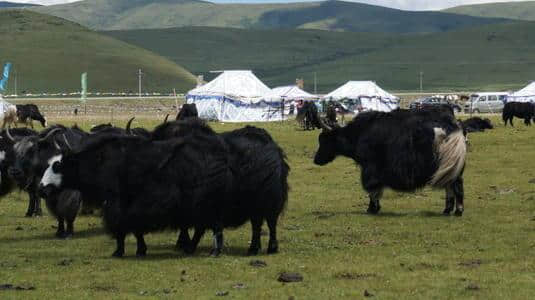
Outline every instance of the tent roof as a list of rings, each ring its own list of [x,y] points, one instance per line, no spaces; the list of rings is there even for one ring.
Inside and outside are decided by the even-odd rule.
[[[317,96],[309,93],[301,89],[295,85],[291,85],[289,86],[282,86],[273,88],[270,92],[265,95],[264,98],[270,100],[278,100],[283,98],[290,100],[309,99],[313,99],[318,98]]]
[[[270,89],[253,74],[252,71],[246,70],[233,70],[229,71],[224,71],[214,79],[208,83],[200,87],[194,89],[188,92],[189,95],[208,96],[224,96],[239,100],[250,100],[261,97],[270,92]]]
[[[339,100],[347,98],[350,99],[355,99],[362,96],[373,97],[379,97],[385,99],[397,99],[399,98],[385,91],[381,88],[371,81],[348,81],[348,82],[330,93],[324,96],[324,97],[328,99]]]
[[[522,89],[510,95],[510,97],[518,97],[535,96],[535,82],[532,82]]]

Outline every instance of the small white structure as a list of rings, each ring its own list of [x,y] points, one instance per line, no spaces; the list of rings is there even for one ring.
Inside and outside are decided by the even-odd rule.
[[[186,98],[187,103],[195,103],[200,117],[204,119],[224,121],[227,122],[250,122],[273,121],[281,120],[281,103],[280,99],[263,99],[271,90],[254,75],[251,71],[245,70],[234,70],[232,71],[224,71],[214,79],[208,83],[192,90],[187,93]]]
[[[342,100],[355,101],[354,105],[363,109],[364,110],[371,110],[388,112],[398,108],[399,106],[399,98],[385,91],[381,88],[371,81],[350,81],[323,97],[325,100],[342,101]]]
[[[507,102],[535,102],[535,82],[531,82],[531,83],[522,89],[514,93],[510,94],[507,98]]]

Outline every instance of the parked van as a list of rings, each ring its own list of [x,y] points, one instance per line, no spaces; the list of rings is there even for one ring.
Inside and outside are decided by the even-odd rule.
[[[502,111],[508,95],[508,93],[504,92],[488,92],[486,93],[482,93],[472,94],[470,98],[466,103],[464,107],[464,113],[498,113]]]

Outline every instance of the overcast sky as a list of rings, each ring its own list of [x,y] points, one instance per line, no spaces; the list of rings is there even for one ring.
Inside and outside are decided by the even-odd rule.
[[[496,0],[492,1],[486,0],[361,0],[357,1],[353,0],[355,2],[359,2],[384,6],[409,10],[434,10],[447,8],[460,5],[469,4],[496,2],[525,1],[527,0],[514,0],[504,1]],[[310,1],[308,0],[297,0],[293,1],[285,0],[209,0],[207,1],[225,3],[223,2],[244,3],[256,3],[285,2],[295,2]],[[79,0],[6,0],[13,2],[21,2],[41,4],[47,5],[50,4],[54,4],[74,2]]]

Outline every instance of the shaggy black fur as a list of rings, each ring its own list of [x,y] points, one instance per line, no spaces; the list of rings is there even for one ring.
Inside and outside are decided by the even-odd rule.
[[[270,236],[267,253],[274,253],[278,251],[278,243],[276,235],[276,226],[278,218],[287,202],[289,188],[287,179],[290,168],[286,162],[284,153],[266,130],[250,126],[244,128],[220,134],[226,144],[229,148],[230,162],[235,177],[233,189],[233,195],[223,207],[222,227],[238,227],[250,220],[252,225],[252,239],[248,254],[257,254],[261,247],[260,240],[260,234],[262,225],[265,219],[270,230]],[[153,131],[153,138],[157,140],[163,140],[175,137],[206,135],[216,136],[215,132],[202,120],[193,118],[185,121],[176,121],[160,125]],[[203,233],[196,231],[191,244],[186,231],[182,230],[177,246],[189,252],[194,251]],[[217,246],[219,242],[222,246],[222,234],[219,240],[216,235],[216,248],[213,253],[218,255],[222,248]]]
[[[233,178],[228,159],[228,149],[218,136],[199,136],[153,142],[141,137],[120,135],[101,135],[89,136],[80,150],[63,156],[63,160],[54,164],[51,169],[62,174],[63,181],[59,188],[79,190],[84,198],[104,199],[103,216],[106,229],[116,238],[117,248],[113,255],[120,258],[124,253],[124,238],[129,233],[134,233],[138,242],[137,255],[142,256],[146,254],[146,245],[143,237],[144,233],[171,228],[185,228],[194,227],[201,232],[208,228],[217,233],[222,232],[222,206],[228,202],[229,188],[233,186]],[[50,193],[54,186],[41,187],[46,192]]]
[[[15,161],[14,142],[10,140],[5,130],[0,131],[0,153],[1,157],[0,164],[0,196],[4,196],[12,191],[17,187],[24,189],[26,186],[18,186],[11,176],[8,175],[8,171],[9,167],[13,166]],[[28,136],[37,135],[37,132],[26,128],[15,128],[10,130],[10,134],[16,139]],[[37,196],[36,191],[25,189],[29,195],[29,203],[28,212],[33,210],[32,206]],[[31,216],[33,214],[27,214],[27,216]]]
[[[16,104],[18,122],[28,124],[28,122],[33,130],[33,124],[32,120],[34,120],[39,121],[42,126],[42,127],[46,127],[46,121],[44,117],[40,112],[38,108],[35,104],[18,104],[17,106]]]
[[[179,112],[176,117],[176,120],[184,120],[188,118],[194,118],[198,117],[198,113],[197,108],[195,103],[191,103],[193,104],[184,104]]]
[[[438,168],[434,128],[441,128],[447,135],[461,129],[450,113],[433,110],[397,110],[390,113],[378,112],[366,112],[360,114],[351,122],[346,127],[323,131],[319,137],[319,148],[315,156],[314,163],[320,165],[324,165],[332,161],[339,155],[351,158],[361,166],[361,178],[363,187],[370,195],[370,204],[367,212],[376,213],[380,210],[379,200],[385,187],[408,192],[413,191],[426,185]],[[455,197],[457,201],[457,215],[462,214],[463,206],[462,179],[460,175],[446,190],[455,191]],[[453,194],[447,192],[445,213],[449,214],[453,208],[452,201]]]
[[[37,191],[40,180],[48,166],[48,160],[54,156],[61,153],[61,151],[79,145],[81,141],[87,134],[75,126],[68,128],[61,125],[54,125],[44,130],[36,136],[30,136],[19,139],[14,147],[15,151],[15,163],[9,169],[9,174],[21,185],[27,186],[31,190]],[[58,222],[58,229],[55,235],[61,238],[70,238],[73,234],[73,224],[81,204],[81,199],[78,192],[74,191],[63,191],[62,193],[48,197],[43,197],[48,208],[51,214],[55,216]],[[33,207],[29,208],[27,215],[41,215],[42,211],[39,197],[35,197]],[[65,221],[67,224],[67,230],[65,230]]]
[[[509,120],[510,125],[513,126],[513,117],[517,117],[525,120],[524,121],[525,125],[531,126],[531,120],[535,118],[535,104],[531,103],[510,102],[506,103],[502,112],[502,118],[506,127]]]
[[[487,118],[486,119],[482,119],[478,117],[473,117],[461,122],[463,127],[466,131],[467,132],[482,132],[486,129],[493,129],[493,126],[491,120]]]

